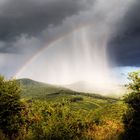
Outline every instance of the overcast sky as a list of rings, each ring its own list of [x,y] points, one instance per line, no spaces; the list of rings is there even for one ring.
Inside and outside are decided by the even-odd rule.
[[[107,18],[106,17],[108,13],[107,11],[103,16],[100,12],[94,13],[94,4],[99,0],[0,0],[0,73],[10,77],[28,61],[28,59],[41,49],[47,42],[52,41],[61,36],[68,33],[75,28],[81,25],[87,24],[92,22],[96,23],[95,20]],[[110,39],[108,43],[108,48],[109,56],[115,63],[117,67],[139,67],[140,65],[140,16],[139,12],[140,6],[140,0],[135,0],[129,7],[127,11],[121,20],[117,24],[117,29]],[[107,3],[103,3],[103,10],[104,8],[104,4],[108,6],[107,0],[104,1]],[[113,9],[116,7],[112,7],[112,11]],[[118,0],[118,4],[120,1]],[[122,5],[126,3],[124,2]]]

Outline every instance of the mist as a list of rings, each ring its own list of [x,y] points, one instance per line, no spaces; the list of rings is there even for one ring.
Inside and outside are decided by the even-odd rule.
[[[113,68],[116,64],[110,60],[108,52],[108,44],[110,40],[114,37],[116,33],[119,28],[120,24],[129,8],[135,3],[135,0],[100,0],[96,0],[93,4],[88,10],[79,12],[79,13],[64,20],[61,25],[55,27],[51,26],[49,29],[42,31],[42,37],[47,39],[47,37],[54,36],[60,39],[54,40],[41,52],[39,56],[35,58],[32,62],[28,63],[25,68],[15,75],[17,78],[28,77],[40,81],[52,84],[64,86],[70,88],[74,90],[88,92],[94,92],[104,94],[108,94],[112,93],[116,94],[120,94],[122,90],[119,85],[119,81],[117,77],[113,71]],[[63,29],[67,29],[64,33]],[[45,34],[49,33],[49,35]]]

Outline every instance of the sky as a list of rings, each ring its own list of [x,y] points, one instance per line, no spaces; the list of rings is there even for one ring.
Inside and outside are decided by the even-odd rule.
[[[4,75],[9,78],[13,76],[21,69],[26,65],[25,70],[21,72],[26,74],[27,68],[30,73],[34,73],[34,69],[38,69],[38,67],[42,67],[44,69],[43,64],[40,64],[43,60],[54,61],[54,57],[58,54],[66,57],[64,53],[67,55],[70,50],[63,42],[63,46],[59,48],[60,45],[53,47],[51,51],[44,49],[44,51],[48,54],[46,58],[44,52],[40,50],[53,43],[59,41],[60,38],[64,40],[65,36],[70,36],[75,30],[80,30],[82,28],[92,26],[91,30],[94,32],[93,36],[97,40],[101,39],[95,36],[96,35],[101,37],[102,33],[107,34],[108,38],[107,43],[107,49],[108,59],[111,60],[113,70],[118,72],[121,76],[132,70],[139,69],[140,65],[140,16],[139,12],[140,6],[140,0],[118,0],[113,2],[110,0],[43,0],[0,0],[0,74]],[[71,44],[73,42],[69,39],[67,39],[67,43]],[[33,63],[35,67],[30,68],[31,63]],[[35,54],[38,54],[39,56],[35,58]],[[43,72],[47,71],[47,67]],[[31,60],[34,56],[34,60]],[[30,61],[30,64],[26,64],[29,62]],[[79,31],[79,35],[81,32]]]

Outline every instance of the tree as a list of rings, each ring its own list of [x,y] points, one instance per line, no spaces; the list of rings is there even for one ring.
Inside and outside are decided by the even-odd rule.
[[[22,121],[22,117],[21,113],[22,109],[22,104],[20,100],[20,92],[21,92],[19,84],[15,81],[17,80],[4,80],[6,79],[2,76],[0,76],[0,128],[3,132],[5,134],[9,136],[9,137],[16,136],[20,130],[21,126],[23,122]]]
[[[128,79],[131,81],[127,86],[128,88],[130,93],[125,96],[124,101],[128,106],[128,108],[126,112],[123,117],[124,126],[125,130],[125,132],[123,136],[123,140],[133,140],[140,139],[140,71],[135,72],[131,73],[128,75]]]

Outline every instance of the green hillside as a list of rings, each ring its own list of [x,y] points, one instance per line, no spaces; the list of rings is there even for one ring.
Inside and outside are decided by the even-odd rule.
[[[102,108],[108,105],[117,104],[119,100],[118,99],[104,96],[102,96],[98,94],[78,92],[73,91],[65,88],[52,85],[35,81],[30,79],[19,79],[18,82],[20,83],[22,90],[22,99],[28,100],[32,99],[33,100],[42,100],[49,103],[59,103],[64,101],[69,102],[70,102],[69,106],[72,110],[76,110],[81,109],[86,111],[90,111],[96,109]]]
[[[70,89],[59,86],[48,84],[40,82],[35,81],[30,79],[19,79],[17,80],[20,84],[22,89],[22,97],[25,98],[29,98],[46,99],[53,99],[58,97],[62,98],[61,97],[73,96],[75,95],[91,97],[105,100],[115,101],[119,100],[116,98],[108,97],[93,93],[90,93],[78,92],[70,90]]]
[[[60,91],[64,89],[64,88],[56,86],[55,86],[48,84],[40,82],[35,81],[30,79],[20,79],[16,80],[20,83],[22,90],[22,97],[29,98],[42,98],[46,97],[47,94],[53,94]]]

